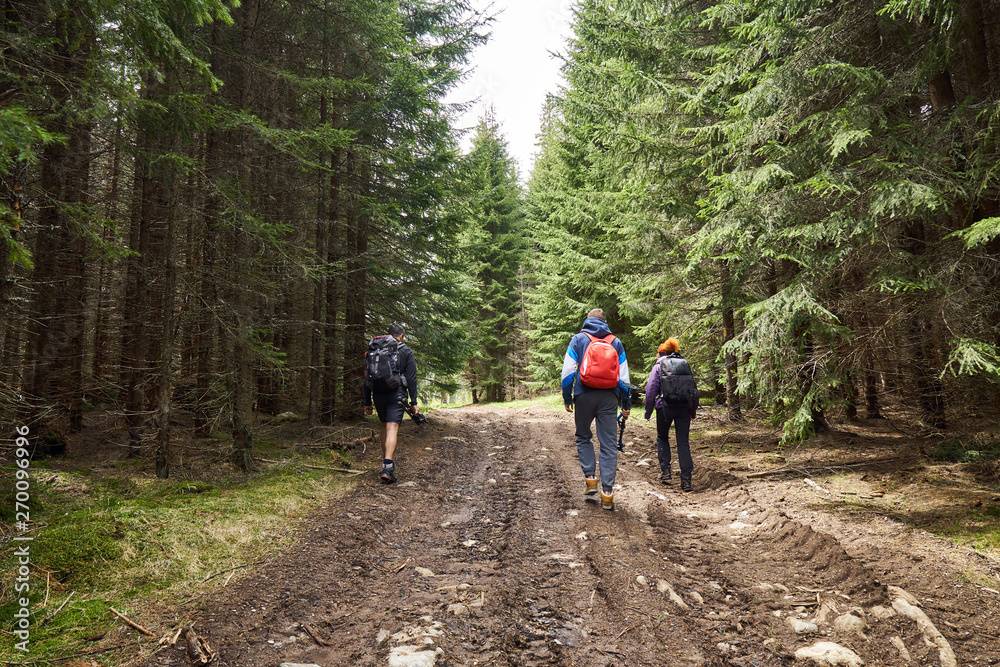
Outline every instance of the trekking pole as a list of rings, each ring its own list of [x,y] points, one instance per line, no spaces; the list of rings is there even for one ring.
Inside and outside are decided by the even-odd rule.
[[[417,411],[415,406],[408,402],[405,397],[399,397],[399,403],[403,408],[404,410],[417,425],[420,426],[427,422],[427,418],[424,414]]]
[[[625,428],[627,420],[620,412],[617,418],[619,428],[618,433],[618,437],[617,448],[620,453],[624,451],[623,435]]]

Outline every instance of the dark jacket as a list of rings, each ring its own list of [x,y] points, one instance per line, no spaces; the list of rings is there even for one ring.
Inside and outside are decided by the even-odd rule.
[[[414,352],[404,343],[398,343],[398,367],[405,381],[405,391],[408,392],[410,404],[417,405],[417,374]],[[403,390],[402,386],[391,390],[380,381],[376,381],[373,388],[365,382],[363,401],[363,406],[372,406],[372,393],[395,393]]]
[[[579,364],[587,347],[592,342],[586,334],[590,334],[598,338],[603,338],[612,333],[606,322],[598,318],[587,318],[584,322],[581,332],[573,335],[564,358],[561,382],[564,404],[568,405],[574,402],[574,397],[588,391],[610,391],[608,390],[591,388],[578,381]],[[619,355],[619,386],[611,390],[619,397],[622,410],[631,410],[631,398],[629,388],[629,371],[624,346],[616,336],[612,344]]]
[[[658,409],[664,407],[663,399],[659,396],[661,380],[661,366],[660,361],[662,357],[658,357],[651,371],[647,382],[645,396],[645,419],[649,419],[654,409]],[[696,417],[697,410],[699,406],[699,400],[695,399],[688,404],[692,420]],[[683,359],[682,356],[676,353],[671,353],[665,357]]]

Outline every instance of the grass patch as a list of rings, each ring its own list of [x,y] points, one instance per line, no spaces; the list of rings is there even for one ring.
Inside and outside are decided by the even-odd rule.
[[[162,480],[119,471],[115,476],[98,479],[89,474],[31,469],[31,509],[29,593],[31,617],[30,660],[48,660],[96,648],[84,639],[122,626],[108,609],[112,606],[128,615],[154,606],[173,605],[211,593],[243,570],[224,571],[265,559],[290,544],[303,519],[321,503],[344,492],[353,479],[303,467],[304,456],[255,474],[200,480]],[[4,619],[0,645],[0,660],[27,659],[14,645],[12,620],[19,604],[12,586],[5,586],[0,596],[0,618]],[[0,493],[4,507],[12,507],[14,466],[0,467]],[[9,547],[0,558],[0,571],[6,582],[14,582],[19,564]],[[326,450],[308,458],[309,465],[344,465],[344,459]],[[4,526],[4,534],[16,533],[13,526]],[[55,610],[69,598],[69,602],[53,617]]]
[[[1000,460],[1000,439],[980,434],[978,434],[966,439],[952,439],[944,441],[927,452],[928,458],[940,461],[956,463],[970,463]]]

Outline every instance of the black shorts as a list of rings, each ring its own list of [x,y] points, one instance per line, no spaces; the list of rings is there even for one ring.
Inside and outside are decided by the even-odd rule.
[[[405,389],[401,388],[401,390],[390,393],[372,393],[372,400],[374,407],[380,421],[384,423],[390,422],[401,423],[403,419],[404,410],[400,403],[400,398],[405,396]]]

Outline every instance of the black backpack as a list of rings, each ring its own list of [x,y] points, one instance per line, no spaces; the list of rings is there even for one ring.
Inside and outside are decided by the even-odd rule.
[[[660,358],[660,396],[665,403],[675,405],[697,403],[699,399],[698,389],[688,362],[680,357],[666,356]]]
[[[365,376],[365,384],[368,389],[385,390],[391,391],[397,389],[402,383],[405,387],[405,379],[399,371],[399,340],[389,335],[374,337],[370,342],[366,353]]]

